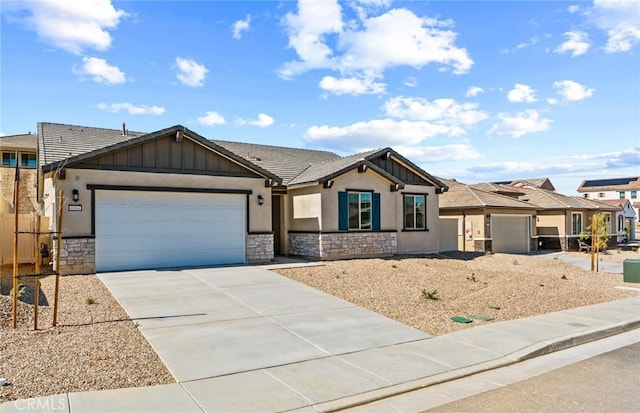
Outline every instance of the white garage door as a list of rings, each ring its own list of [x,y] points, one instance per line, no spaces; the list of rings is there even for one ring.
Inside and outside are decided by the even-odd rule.
[[[240,263],[245,263],[245,195],[132,191],[96,190],[95,202],[96,269],[101,272],[110,271]]]
[[[459,224],[457,218],[440,218],[439,222],[440,224],[439,232],[440,240],[440,252],[455,251],[459,250],[458,243],[458,238]]]
[[[529,252],[529,242],[530,237],[529,228],[530,216],[506,215],[491,215],[491,221],[492,249],[494,253],[525,253]]]

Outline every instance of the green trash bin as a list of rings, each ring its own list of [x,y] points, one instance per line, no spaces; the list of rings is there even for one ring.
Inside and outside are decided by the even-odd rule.
[[[623,281],[631,283],[640,283],[640,259],[625,259],[623,262]]]

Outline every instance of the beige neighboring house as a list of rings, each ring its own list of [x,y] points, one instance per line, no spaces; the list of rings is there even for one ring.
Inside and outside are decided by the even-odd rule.
[[[635,234],[640,230],[640,176],[633,176],[635,177],[616,178],[585,180],[580,184],[577,190],[586,199],[602,201],[616,201],[628,199],[634,211],[634,223],[631,227],[633,231],[631,239],[636,240]],[[631,217],[629,213],[624,213],[625,218]]]
[[[448,191],[440,196],[440,221],[441,251],[448,251],[452,250],[501,253],[527,253],[537,250],[537,232],[535,223],[537,206],[516,199],[512,196],[522,193],[516,190],[491,184],[467,185],[448,180],[441,180],[450,187]]]
[[[14,197],[15,187],[16,165],[18,165],[20,181],[18,203],[18,215],[19,231],[27,232],[35,230],[34,214],[38,207],[36,191],[37,185],[37,136],[32,134],[20,134],[22,135],[0,136],[0,264],[8,264],[13,262],[13,257],[15,210],[15,201]],[[18,263],[31,263],[35,260],[34,238],[27,235],[20,235],[18,241]]]
[[[618,207],[605,204],[585,199],[575,196],[568,196],[533,186],[525,186],[516,188],[525,194],[518,199],[537,206],[536,222],[539,244],[541,249],[577,250],[579,237],[582,233],[587,231],[592,216],[597,213],[602,213],[608,216],[610,241],[612,245],[616,245],[617,233],[613,225]]]
[[[20,172],[19,214],[28,214],[33,212],[36,205],[37,163],[37,136],[32,134],[22,134],[22,135],[0,136],[0,154],[1,158],[0,171],[0,213],[13,213],[15,172],[16,164],[19,164]]]
[[[350,258],[439,251],[438,198],[448,187],[392,149],[385,148],[343,158],[331,152],[222,141],[211,141],[180,125],[149,133],[87,127],[49,123],[38,123],[39,164],[42,174],[40,189],[42,204],[54,227],[58,198],[62,190],[64,211],[61,268],[62,273],[82,273],[187,266],[262,262],[272,260],[275,254],[299,255],[321,259]]]

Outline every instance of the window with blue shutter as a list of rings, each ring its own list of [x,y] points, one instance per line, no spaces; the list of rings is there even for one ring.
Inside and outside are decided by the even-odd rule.
[[[339,207],[338,212],[338,226],[339,230],[380,230],[380,193],[349,191],[347,192],[338,192]]]

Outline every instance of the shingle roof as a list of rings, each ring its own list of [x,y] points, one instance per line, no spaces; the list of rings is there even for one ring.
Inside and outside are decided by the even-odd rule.
[[[315,182],[345,170],[353,167],[361,161],[365,161],[366,157],[367,156],[377,151],[370,151],[363,153],[355,154],[350,156],[327,160],[322,162],[311,164],[303,171],[289,182],[290,185]],[[375,166],[367,162],[368,166],[373,167]]]
[[[618,178],[608,179],[584,180],[577,189],[578,192],[586,192],[626,190],[629,189],[640,189],[640,177],[634,177]]]
[[[493,184],[502,185],[507,185],[520,187],[526,184],[539,188],[544,188],[546,183],[550,189],[555,191],[555,188],[549,179],[550,178],[543,177],[541,178],[532,178],[520,179],[508,181],[502,181],[492,182]]]
[[[539,188],[526,187],[524,188],[517,188],[526,194],[520,198],[523,200],[539,206],[541,209],[575,209],[598,210],[612,210],[616,208],[579,197],[575,196],[568,196],[551,191]]]
[[[37,136],[33,134],[19,134],[21,135],[16,135],[0,136],[0,149],[5,148],[30,149],[36,151],[37,145]]]
[[[282,179],[284,186],[288,184],[311,165],[334,159],[342,159],[336,154],[331,152],[325,151],[283,147],[258,144],[213,140],[214,143],[273,173]]]
[[[448,191],[440,195],[440,208],[448,209],[469,208],[483,208],[487,207],[502,208],[527,209],[537,209],[536,205],[509,197],[491,192],[487,192],[467,185],[454,185],[449,187]]]
[[[122,134],[122,130],[77,126],[71,125],[42,122],[38,124],[38,137],[40,149],[39,156],[39,164],[43,166],[64,160],[72,157],[90,152],[144,135],[144,132],[130,132],[129,130],[127,135]]]
[[[516,196],[523,195],[523,192],[515,188],[504,185],[491,183],[478,183],[470,185],[471,187],[482,190],[488,192],[492,192],[500,194],[512,196]]]

